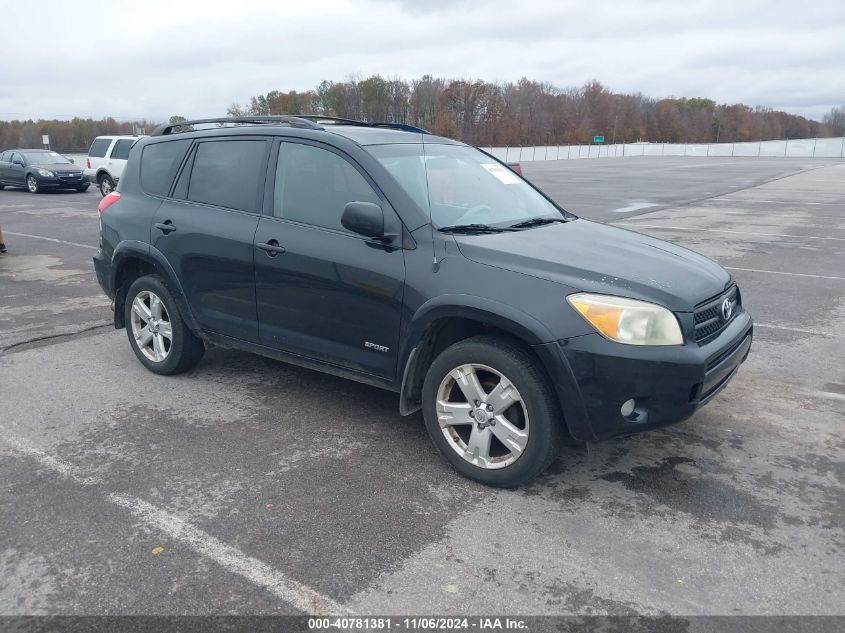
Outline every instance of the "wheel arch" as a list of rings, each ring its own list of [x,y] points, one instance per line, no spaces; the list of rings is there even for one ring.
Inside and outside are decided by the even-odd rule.
[[[113,175],[104,167],[99,167],[95,173],[95,179],[98,183],[102,175],[107,175],[112,181],[116,183],[117,181]]]
[[[554,341],[552,333],[540,322],[533,317],[511,306],[482,298],[465,295],[445,295],[428,302],[419,309],[410,323],[401,359],[400,415],[409,415],[421,408],[421,391],[427,368],[442,350],[459,341],[480,334],[495,334],[518,341],[530,350],[540,364],[544,365],[531,346]]]
[[[163,278],[172,294],[185,323],[192,332],[199,335],[199,327],[187,301],[181,284],[167,259],[156,249],[142,242],[123,242],[115,249],[112,260],[112,276],[111,283],[114,290],[114,324],[117,329],[125,328],[124,306],[128,289],[135,280],[143,275],[157,274]]]

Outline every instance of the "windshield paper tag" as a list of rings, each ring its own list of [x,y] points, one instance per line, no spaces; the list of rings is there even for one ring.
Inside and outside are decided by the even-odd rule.
[[[502,183],[507,185],[512,184],[518,184],[520,181],[517,175],[504,166],[495,163],[493,164],[480,164],[480,166],[487,170],[492,175],[498,179]]]

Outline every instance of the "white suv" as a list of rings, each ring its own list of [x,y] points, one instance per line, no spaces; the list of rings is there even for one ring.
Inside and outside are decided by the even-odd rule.
[[[89,150],[84,171],[85,177],[91,182],[97,185],[102,195],[105,196],[114,190],[124,170],[131,148],[138,139],[143,137],[128,135],[119,135],[115,136],[100,136],[95,138]]]

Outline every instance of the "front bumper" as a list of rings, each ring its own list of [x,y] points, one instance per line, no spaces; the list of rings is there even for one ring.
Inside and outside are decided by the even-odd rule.
[[[77,177],[67,177],[59,175],[52,177],[46,177],[36,173],[35,177],[39,184],[43,188],[75,188],[86,187],[90,184],[83,174]]]
[[[578,440],[593,441],[665,426],[684,420],[709,401],[728,384],[750,351],[753,333],[752,320],[748,312],[740,312],[719,335],[705,344],[687,343],[682,346],[653,347],[624,345],[610,341],[597,334],[590,334],[543,345],[535,346],[554,382],[570,432]],[[633,413],[626,417],[619,410],[628,399],[634,399],[636,404]]]

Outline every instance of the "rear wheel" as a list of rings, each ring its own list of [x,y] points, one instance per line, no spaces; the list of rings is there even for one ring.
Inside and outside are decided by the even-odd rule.
[[[445,459],[461,474],[486,484],[501,487],[513,487],[528,481],[544,471],[559,454],[562,421],[557,401],[544,373],[530,352],[518,343],[500,337],[480,336],[456,343],[439,355],[428,370],[423,387],[423,411],[427,430]]]
[[[32,174],[27,176],[26,181],[27,188],[30,193],[36,194],[41,192],[41,187],[37,180]]]
[[[5,185],[1,184],[0,185],[0,190],[3,190],[5,187]]]
[[[201,360],[205,350],[203,342],[188,329],[183,320],[173,297],[161,277],[156,274],[138,278],[130,287],[124,308],[124,315],[127,333],[133,351],[140,362],[152,372],[164,375],[171,375],[184,372],[192,368]]]
[[[109,175],[104,173],[98,177],[98,187],[103,197],[114,191],[115,187],[115,183],[113,179]]]

